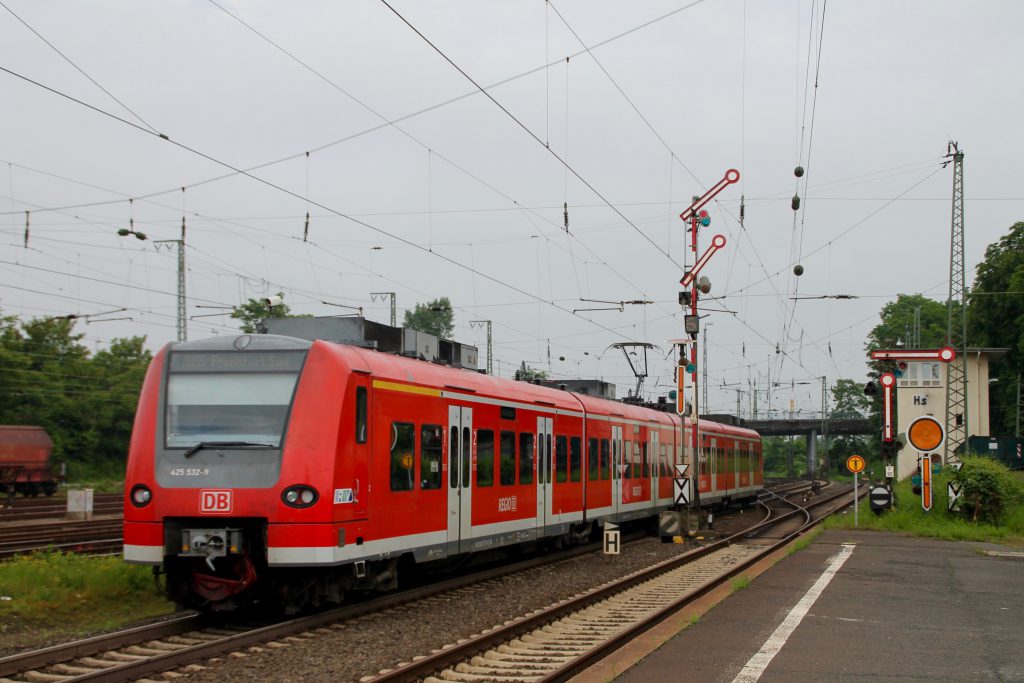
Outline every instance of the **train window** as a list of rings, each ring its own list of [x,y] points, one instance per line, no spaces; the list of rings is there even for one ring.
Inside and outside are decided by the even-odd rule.
[[[650,475],[648,443],[645,440],[641,445],[641,463],[642,471],[641,476],[647,479]]]
[[[632,460],[633,446],[631,440],[626,440],[622,456],[622,479],[628,479],[632,478]]]
[[[581,480],[582,468],[582,443],[580,437],[574,436],[570,438],[570,450],[569,465],[570,481],[577,482]]]
[[[509,431],[501,431],[500,436],[499,468],[499,480],[501,485],[514,485],[516,474],[516,436],[515,432]]]
[[[391,426],[390,463],[390,479],[392,491],[407,491],[413,489],[414,475],[414,456],[415,426],[411,423],[405,423],[393,422]]]
[[[600,480],[608,480],[610,467],[609,465],[610,445],[608,439],[601,439],[600,444]]]
[[[598,443],[598,439],[594,438],[590,438],[588,441],[588,479],[593,481],[599,479]]]
[[[470,486],[472,451],[472,444],[471,429],[468,427],[463,427],[462,431],[461,450],[461,488],[469,488]]]
[[[494,432],[490,430],[477,430],[477,486],[492,486],[494,478]]]
[[[427,490],[441,488],[441,463],[443,458],[442,443],[443,428],[438,425],[422,425],[421,430],[420,455],[420,476],[421,488]]]
[[[563,483],[567,481],[568,467],[568,441],[566,436],[556,436],[555,443],[555,483]]]
[[[520,433],[519,440],[519,484],[529,484],[533,482],[534,462],[534,435],[531,433]]]
[[[367,438],[367,388],[361,386],[356,388],[356,426],[355,431],[357,443],[365,443]]]
[[[450,488],[457,488],[459,483],[457,460],[459,451],[459,432],[458,427],[452,426],[449,445],[450,453],[449,461],[450,483]]]
[[[670,475],[670,469],[668,463],[668,448],[666,444],[661,444],[660,447],[659,472],[660,476],[666,477]]]
[[[516,417],[516,408],[508,406],[504,406],[500,408],[500,415],[501,419],[510,420],[514,420]]]

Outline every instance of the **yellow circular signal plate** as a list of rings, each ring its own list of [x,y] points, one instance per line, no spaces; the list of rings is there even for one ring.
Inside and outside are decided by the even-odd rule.
[[[914,448],[922,452],[936,451],[944,442],[944,430],[941,424],[934,418],[930,416],[923,416],[914,420],[909,427],[907,433],[907,439]]]
[[[402,456],[402,466],[406,469],[412,469],[414,460],[412,453],[407,453]]]
[[[856,474],[864,470],[865,466],[865,461],[863,457],[859,455],[851,455],[847,461],[847,467],[850,472]]]

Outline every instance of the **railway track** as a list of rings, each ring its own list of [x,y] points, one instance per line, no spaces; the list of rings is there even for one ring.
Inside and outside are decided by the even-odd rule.
[[[426,683],[496,681],[549,682],[564,681],[700,597],[737,576],[763,558],[771,555],[826,515],[814,516],[810,509],[831,506],[830,512],[845,506],[850,489],[827,496],[807,507],[794,504],[794,511],[768,518],[747,530],[670,561],[481,634],[399,665],[363,682],[422,681]],[[764,541],[765,532],[781,524],[791,527],[776,541]]]
[[[67,512],[67,503],[66,498],[19,498],[15,499],[13,507],[3,507],[0,511],[0,524],[10,522],[19,522],[23,521],[64,517]],[[123,510],[123,494],[117,493],[102,493],[94,495],[93,506],[93,515],[101,515],[120,514]],[[6,504],[1,498],[0,503]]]
[[[377,676],[374,681],[449,680],[562,680],[687,603],[738,574],[808,527],[813,518],[808,508],[798,506],[787,515],[773,515],[765,504],[765,518],[748,529],[651,568],[597,588],[452,645],[446,645]],[[417,589],[282,622],[267,624],[215,622],[195,613],[157,624],[0,659],[0,681],[127,681],[173,669],[182,672],[202,669],[200,661],[245,650],[271,650],[321,637],[365,614],[377,613],[412,603],[552,562],[551,556],[509,565]],[[777,532],[781,540],[768,539],[769,526],[776,527],[780,519],[794,524],[793,531]],[[558,558],[593,552],[593,547],[582,546]]]
[[[513,574],[593,552],[600,544],[589,544],[542,557],[509,564],[363,602],[289,620],[256,624],[220,620],[192,612],[166,621],[19,654],[0,659],[0,683],[49,683],[87,681],[115,682],[134,680],[166,670],[192,666],[213,657],[254,647],[270,650],[303,640],[317,637],[327,627],[339,628],[361,616],[424,600]],[[628,542],[644,535],[635,534],[623,539]]]
[[[12,527],[0,528],[0,560],[41,550],[50,550],[90,554],[107,554],[120,553],[123,546],[123,524],[121,518],[110,518],[79,521],[67,521],[45,524],[35,524]]]

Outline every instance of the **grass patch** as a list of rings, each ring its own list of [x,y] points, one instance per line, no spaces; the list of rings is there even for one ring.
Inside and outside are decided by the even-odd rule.
[[[743,574],[731,580],[731,588],[733,593],[746,588],[750,585],[751,579],[747,575]]]
[[[791,555],[808,547],[815,538],[823,532],[821,526],[816,526],[809,532],[803,535],[788,547],[787,555]]]
[[[935,477],[932,511],[926,513],[921,506],[921,498],[913,493],[909,480],[895,483],[895,503],[893,509],[877,514],[871,512],[867,497],[862,498],[858,507],[858,528],[895,532],[954,541],[973,541],[998,543],[1013,546],[1024,546],[1024,505],[1018,503],[1010,505],[1006,510],[999,526],[971,522],[954,513],[948,512],[947,487],[948,476],[944,474]],[[826,529],[854,529],[854,517],[852,510],[845,513],[832,515],[823,523]]]
[[[38,646],[52,639],[70,637],[117,628],[129,623],[174,612],[174,605],[166,600],[155,586],[150,567],[126,564],[120,557],[96,557],[55,552],[41,552],[0,562],[0,649],[19,649]]]

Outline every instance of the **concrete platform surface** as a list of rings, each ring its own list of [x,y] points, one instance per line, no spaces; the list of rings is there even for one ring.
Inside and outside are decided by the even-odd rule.
[[[1019,557],[985,553],[1007,551],[1005,547],[975,543],[938,541],[870,531],[828,531],[819,536],[810,546],[785,558],[631,667],[624,659],[613,666],[616,683],[649,683],[653,681],[683,681],[732,683],[882,681],[1024,682],[1024,561]]]

